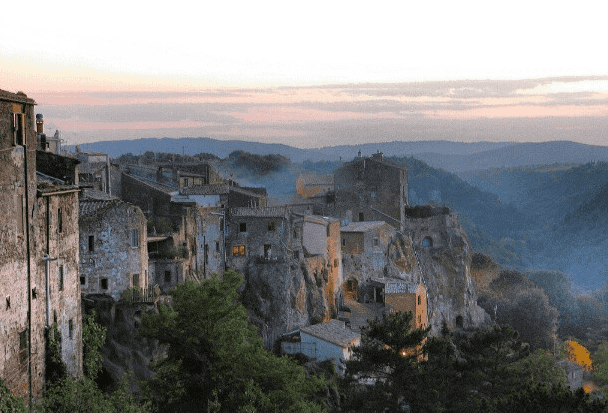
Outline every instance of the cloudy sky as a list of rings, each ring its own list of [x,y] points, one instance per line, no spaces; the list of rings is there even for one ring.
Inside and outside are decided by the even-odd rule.
[[[204,137],[284,143],[302,148],[399,140],[518,141],[568,140],[608,146],[608,54],[604,52],[605,19],[596,2],[563,3],[538,1],[482,2],[461,1],[391,2],[364,3],[315,1],[299,2],[191,2],[175,1],[156,6],[149,2],[109,1],[98,3],[55,1],[4,4],[2,13],[16,18],[3,20],[3,35],[0,41],[0,90],[23,91],[38,102],[37,112],[44,115],[47,133],[59,129],[67,144],[146,137]]]

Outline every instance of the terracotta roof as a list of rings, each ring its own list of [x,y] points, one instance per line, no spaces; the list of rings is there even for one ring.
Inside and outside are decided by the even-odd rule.
[[[345,226],[341,228],[341,232],[366,232],[372,230],[377,229],[386,224],[384,221],[363,221],[359,222],[352,222]]]
[[[351,345],[354,340],[360,339],[360,334],[354,332],[349,329],[345,328],[344,323],[337,320],[330,320],[329,322],[317,324],[305,327],[300,330],[302,332],[324,341],[339,345],[339,346],[344,347]]]

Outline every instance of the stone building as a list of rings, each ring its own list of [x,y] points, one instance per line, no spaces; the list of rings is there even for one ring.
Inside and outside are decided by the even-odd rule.
[[[80,215],[79,219],[80,231],[79,241],[80,245],[80,283],[83,294],[106,294],[118,301],[126,289],[132,288],[147,289],[149,285],[148,274],[147,221],[140,208],[118,199],[106,200],[82,199],[80,203]]]
[[[78,232],[77,181],[75,170],[62,170],[61,166],[76,166],[77,162],[72,163],[57,159],[58,170],[53,170],[52,165],[46,165],[44,173],[37,173],[37,149],[41,148],[37,138],[34,111],[35,102],[20,92],[15,94],[0,90],[0,201],[4,208],[4,216],[0,223],[0,309],[0,375],[9,385],[12,391],[28,400],[36,399],[41,395],[44,383],[46,342],[45,333],[48,326],[56,320],[62,336],[62,356],[71,375],[78,378],[82,373],[82,343],[80,293],[78,278],[78,243],[75,236]]]
[[[305,199],[325,193],[334,190],[334,179],[332,175],[319,175],[312,173],[304,173],[300,174],[296,182],[296,193],[300,196]]]
[[[334,179],[335,191],[310,198],[315,201],[314,213],[320,215],[338,217],[344,222],[377,221],[385,221],[390,225],[398,229],[402,229],[404,220],[404,208],[408,203],[408,172],[407,168],[385,161],[382,153],[378,153],[365,159],[359,154],[358,158],[345,164],[334,173]]]

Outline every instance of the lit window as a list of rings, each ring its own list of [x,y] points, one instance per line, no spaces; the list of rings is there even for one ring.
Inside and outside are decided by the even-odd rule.
[[[246,246],[244,245],[236,245],[232,247],[232,252],[233,256],[245,256],[246,254]]]

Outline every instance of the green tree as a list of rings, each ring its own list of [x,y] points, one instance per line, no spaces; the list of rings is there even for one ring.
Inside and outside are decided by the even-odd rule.
[[[422,354],[421,346],[428,333],[429,329],[412,329],[412,313],[397,312],[381,320],[377,319],[369,322],[367,327],[362,328],[361,345],[353,349],[353,356],[346,364],[346,374],[343,384],[345,411],[399,411],[404,406],[417,398],[416,391],[417,386],[416,381],[420,375],[418,362]]]
[[[321,404],[313,401],[316,392],[326,387],[324,379],[316,376],[307,378],[303,368],[289,357],[278,357],[264,350],[263,343],[249,323],[245,308],[239,301],[237,290],[243,280],[242,276],[228,270],[221,278],[217,276],[199,283],[187,282],[171,291],[172,306],[159,306],[158,314],[144,316],[142,334],[156,339],[166,346],[166,356],[159,359],[152,366],[157,375],[145,385],[145,392],[159,411],[278,412],[309,412],[326,410]]]
[[[92,309],[91,313],[83,315],[83,364],[85,376],[92,380],[96,380],[97,376],[101,372],[103,359],[99,349],[104,345],[106,339],[107,329],[96,321],[96,311]]]
[[[5,413],[24,413],[29,411],[25,403],[24,399],[13,394],[8,385],[0,376],[0,412]]]

